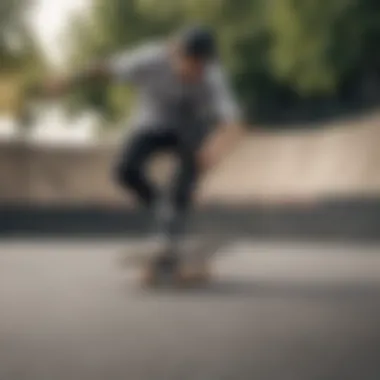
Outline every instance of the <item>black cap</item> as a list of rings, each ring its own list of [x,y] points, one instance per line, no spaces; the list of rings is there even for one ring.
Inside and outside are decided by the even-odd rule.
[[[188,29],[181,34],[180,41],[184,54],[185,54],[191,57],[207,60],[211,60],[216,58],[217,52],[217,45],[216,40],[213,33],[210,29],[203,27],[193,27]]]

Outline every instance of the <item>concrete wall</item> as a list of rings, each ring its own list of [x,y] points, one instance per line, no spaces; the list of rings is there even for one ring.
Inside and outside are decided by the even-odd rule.
[[[362,241],[380,240],[380,152],[378,148],[380,133],[379,118],[374,117],[360,121],[331,125],[313,132],[251,133],[221,167],[214,171],[203,183],[199,193],[200,201],[206,206],[194,213],[190,230],[225,235],[255,236],[260,238],[323,239]],[[111,169],[117,156],[117,144],[84,148],[50,148],[4,143],[0,148],[0,236],[71,236],[85,235],[98,236],[136,234],[146,234],[149,216],[127,205],[132,205],[132,199],[115,187],[111,179]],[[168,159],[161,159],[151,167],[151,174],[162,184],[170,171],[170,165]]]
[[[259,134],[247,140],[219,172],[215,174],[210,182],[209,195],[234,200],[264,199],[268,198],[277,199],[297,197],[312,198],[366,196],[375,196],[380,195],[380,152],[378,145],[380,138],[380,117],[375,117],[348,123],[335,124],[310,132],[298,132],[274,134]]]
[[[362,121],[346,122],[325,127],[316,131],[284,133],[251,133],[228,159],[204,181],[199,196],[202,201],[220,201],[235,203],[284,201],[293,199],[316,200],[320,198],[332,197],[375,196],[380,195],[380,150],[377,145],[380,140],[380,117],[373,116]],[[30,146],[26,147],[19,144],[3,143],[0,149],[0,199],[2,203],[22,201],[34,204],[60,204],[115,205],[131,199],[114,186],[111,180],[111,168],[117,156],[117,144],[84,148],[53,148]],[[168,171],[168,162],[164,161],[151,171],[157,179],[162,181]]]

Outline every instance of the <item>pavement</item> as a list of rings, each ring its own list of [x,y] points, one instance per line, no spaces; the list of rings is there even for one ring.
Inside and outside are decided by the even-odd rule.
[[[123,256],[130,254],[138,242],[127,240],[104,241],[96,240],[46,240],[0,241],[0,380],[252,380],[378,380],[380,376],[380,246],[343,244],[236,241],[222,247],[214,263],[214,281],[206,287],[189,290],[143,290],[138,283],[139,269],[121,266]]]

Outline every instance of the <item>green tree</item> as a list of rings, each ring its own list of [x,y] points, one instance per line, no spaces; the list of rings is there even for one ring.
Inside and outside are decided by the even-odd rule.
[[[74,70],[80,68],[89,61],[109,56],[135,44],[141,41],[165,35],[168,31],[173,29],[174,24],[178,24],[178,20],[163,21],[148,17],[141,12],[140,5],[137,1],[111,0],[95,0],[91,9],[90,14],[85,17],[78,16],[73,19],[71,24],[68,44],[69,48],[69,66]],[[118,120],[129,108],[128,106],[133,102],[133,93],[131,89],[125,86],[117,86],[99,82],[89,84],[76,92],[69,102],[70,110],[75,112],[87,107],[97,110],[101,115],[112,121]]]
[[[208,24],[214,28],[219,39],[224,60],[229,68],[235,86],[250,117],[273,115],[282,109],[303,109],[312,104],[318,105],[321,100],[341,100],[351,96],[359,98],[364,84],[380,83],[380,54],[377,47],[380,36],[380,6],[378,0],[144,0],[94,0],[95,4],[89,22],[84,26],[81,20],[74,29],[78,36],[72,39],[78,42],[72,50],[78,54],[72,56],[72,61],[81,62],[95,56],[107,54],[153,36],[160,36],[181,26],[196,22]],[[85,98],[98,108],[114,115],[120,114],[124,98],[132,98],[122,90],[101,85],[90,88]]]
[[[27,19],[29,8],[33,4],[31,0],[2,0],[0,4],[0,112],[13,113],[17,112],[23,92],[24,87],[31,81],[35,80],[42,73],[44,66],[44,59],[30,29]]]

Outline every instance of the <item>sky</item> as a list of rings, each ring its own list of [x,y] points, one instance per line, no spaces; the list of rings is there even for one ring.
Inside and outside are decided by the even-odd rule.
[[[36,7],[32,13],[31,20],[34,29],[45,51],[51,61],[58,64],[62,59],[62,38],[64,34],[65,28],[68,24],[69,17],[72,12],[80,12],[85,10],[89,0],[36,0]]]

